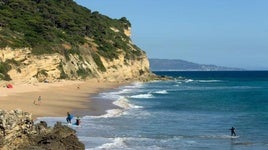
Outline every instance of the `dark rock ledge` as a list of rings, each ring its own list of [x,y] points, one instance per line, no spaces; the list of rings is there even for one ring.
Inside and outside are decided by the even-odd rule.
[[[24,150],[56,150],[54,149],[61,150],[84,150],[85,148],[84,144],[79,141],[76,135],[76,131],[66,126],[62,125],[59,122],[54,125],[54,127],[48,127],[46,122],[40,120],[40,123],[34,124],[31,114],[20,110],[16,110],[8,111],[0,110],[0,150],[18,150],[16,149]]]

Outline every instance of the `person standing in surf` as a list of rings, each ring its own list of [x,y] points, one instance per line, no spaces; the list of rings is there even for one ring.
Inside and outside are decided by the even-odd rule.
[[[237,130],[233,127],[229,130],[231,130],[231,136],[236,136],[236,132],[234,131]]]
[[[67,118],[66,119],[67,123],[69,123],[70,124],[73,117],[68,111],[67,113]]]
[[[81,122],[80,119],[79,115],[76,120],[76,121],[75,125],[79,126]]]

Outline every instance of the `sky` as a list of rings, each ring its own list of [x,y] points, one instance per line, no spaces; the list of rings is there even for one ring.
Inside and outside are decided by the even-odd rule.
[[[148,58],[176,59],[180,59],[202,64],[210,64],[222,66],[242,68],[252,70],[268,70],[268,0],[75,0],[76,3],[88,8],[92,11],[96,11],[111,18],[117,18],[126,17],[131,23],[132,33],[131,38],[134,43],[147,53]]]

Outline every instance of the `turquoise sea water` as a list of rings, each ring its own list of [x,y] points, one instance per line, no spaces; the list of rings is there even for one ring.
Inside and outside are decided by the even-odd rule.
[[[111,102],[120,107],[107,110],[107,114],[100,116],[82,116],[82,127],[72,127],[76,129],[80,140],[86,144],[86,149],[115,149],[130,150],[134,149],[151,150],[217,150],[264,150],[268,149],[268,72],[262,71],[242,71],[238,72],[154,72],[157,74],[170,76],[174,77],[174,80],[166,81],[157,81],[146,83],[136,83],[113,90],[101,93],[95,97],[95,100],[107,101]],[[46,117],[39,120],[46,120],[50,125],[57,121],[65,121],[65,118],[50,118]],[[234,126],[240,138],[231,138],[229,129]]]

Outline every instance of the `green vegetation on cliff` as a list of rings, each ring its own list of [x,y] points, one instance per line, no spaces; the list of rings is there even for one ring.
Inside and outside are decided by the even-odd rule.
[[[11,66],[6,62],[0,62],[0,79],[6,80],[10,80],[10,78],[8,74],[7,73],[11,68]]]
[[[103,58],[109,61],[116,59],[123,55],[124,60],[127,65],[128,60],[138,60],[145,54],[142,50],[132,43],[130,38],[126,31],[130,30],[131,25],[127,18],[123,17],[119,19],[112,19],[96,11],[94,12],[86,8],[76,4],[73,0],[0,0],[0,50],[9,47],[13,50],[21,48],[29,48],[34,56],[57,53],[64,57],[57,69],[60,70],[60,78],[64,79],[81,77],[83,78],[96,76],[96,72],[107,72],[107,70],[102,61]],[[16,68],[18,73],[22,72],[13,61],[12,66],[0,58],[0,79],[10,80],[11,79],[8,74],[9,70]],[[49,71],[45,68],[37,68],[39,71],[35,76],[49,76]],[[94,68],[94,64],[97,65],[97,71]],[[89,63],[92,59],[95,63]],[[28,59],[27,55],[24,59]],[[4,53],[2,57],[3,59],[5,54]]]
[[[0,0],[0,48],[9,47],[17,48],[24,47],[30,47],[33,49],[33,53],[38,54],[53,53],[57,52],[58,53],[65,54],[67,50],[64,46],[66,43],[71,45],[71,50],[76,50],[79,45],[86,43],[85,37],[92,38],[99,47],[99,54],[105,56],[113,58],[117,58],[117,48],[127,51],[130,47],[126,43],[130,38],[124,34],[124,30],[131,26],[130,22],[124,17],[120,19],[112,19],[97,12],[92,12],[86,8],[78,5],[72,0]],[[119,32],[112,31],[111,28],[116,28]]]

